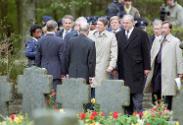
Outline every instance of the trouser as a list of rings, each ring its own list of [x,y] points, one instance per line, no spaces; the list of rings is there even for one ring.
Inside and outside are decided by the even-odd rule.
[[[163,97],[164,99],[164,103],[167,104],[167,107],[170,111],[172,108],[172,102],[173,96],[165,96]]]
[[[53,79],[52,87],[53,91],[54,89],[56,93],[57,85],[61,84],[61,79]]]
[[[152,95],[152,102],[155,106],[156,102],[160,103],[159,102],[161,99],[161,91],[157,92],[153,92]]]
[[[136,93],[134,94],[130,94],[130,105],[126,107],[125,108],[125,113],[129,115],[132,115],[134,111],[135,112],[143,112],[143,103],[142,105],[143,101],[143,94],[141,93]]]

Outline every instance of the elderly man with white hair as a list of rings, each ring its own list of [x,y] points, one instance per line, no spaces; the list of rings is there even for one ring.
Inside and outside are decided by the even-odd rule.
[[[153,26],[153,35],[149,37],[150,40],[150,44],[151,48],[154,41],[156,38],[159,39],[160,39],[162,35],[161,36],[162,30],[162,21],[158,19],[155,19],[152,24]]]
[[[123,20],[122,18],[122,23],[124,30],[122,30],[116,34],[117,39],[118,43],[118,59],[117,63],[119,75],[119,79],[123,79],[125,83],[125,85],[129,87],[130,89],[130,106],[126,108],[126,112],[127,114],[131,114],[134,112],[142,112],[143,110],[142,101],[143,103],[143,94],[144,84],[145,78],[149,72],[150,68],[150,62],[149,43],[148,39],[149,40],[148,36],[146,32],[140,29],[134,27],[134,20],[133,16],[129,15],[124,15]]]

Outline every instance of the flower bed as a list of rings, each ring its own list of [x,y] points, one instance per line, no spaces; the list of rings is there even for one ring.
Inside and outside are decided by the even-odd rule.
[[[113,112],[108,115],[102,112],[90,111],[85,112],[87,113],[82,112],[78,114],[77,115],[77,116],[81,123],[81,125],[175,125],[179,125],[179,122],[173,122],[173,124],[169,124],[171,123],[169,121],[172,115],[172,112],[167,109],[165,104],[163,102],[159,102],[161,103],[158,103],[152,108],[141,113],[132,113],[134,114],[129,116],[127,115],[122,115],[122,114],[117,112]],[[2,115],[2,122],[0,122],[0,125],[33,125],[33,122],[26,116],[24,116],[20,114],[13,114],[8,117],[4,118]],[[58,112],[63,112],[63,110],[55,110]]]

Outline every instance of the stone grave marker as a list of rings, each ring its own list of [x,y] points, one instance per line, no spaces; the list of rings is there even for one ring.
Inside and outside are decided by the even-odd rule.
[[[52,110],[36,110],[33,114],[34,125],[80,125],[79,121],[75,113],[66,110],[65,112],[56,112]]]
[[[85,80],[83,79],[79,79],[81,78],[77,79],[72,78],[70,79],[66,79],[64,80],[62,85],[58,85],[57,88],[57,102],[61,103],[64,109],[70,109],[76,112],[83,112],[84,108],[83,110],[83,104],[87,103],[89,98],[89,86],[87,85]]]
[[[101,85],[101,86],[96,87],[95,93],[96,99],[96,103],[100,105],[100,110],[108,114],[108,113],[113,112],[119,112],[124,113],[123,106],[128,106],[130,103],[130,89],[128,87],[124,86],[124,82],[121,80],[104,80]]]
[[[51,90],[51,86],[52,80],[53,79],[51,75],[47,75],[47,70],[43,68],[39,68],[34,66],[33,67],[27,68],[24,69],[24,71],[23,75],[19,75],[17,80],[18,86],[18,93],[21,93],[23,97],[22,105],[22,109],[24,113],[28,113],[31,117],[33,115],[31,114],[33,110],[38,108],[42,108],[46,107],[46,105],[45,94],[49,94]]]
[[[0,76],[0,114],[3,115],[8,115],[8,107],[7,103],[11,100],[12,94],[12,87],[10,82],[8,82],[7,77],[8,76]]]
[[[173,103],[172,107],[173,113],[173,119],[180,122],[180,125],[183,125],[183,90],[181,90],[179,94],[173,98]]]

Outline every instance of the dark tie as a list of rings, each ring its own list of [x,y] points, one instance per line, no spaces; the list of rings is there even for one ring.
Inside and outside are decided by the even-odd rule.
[[[162,39],[160,47],[157,57],[157,63],[161,63],[161,58],[163,45],[166,40],[166,36],[164,36],[163,41]]]
[[[127,41],[129,38],[129,33],[128,29],[125,33]]]

